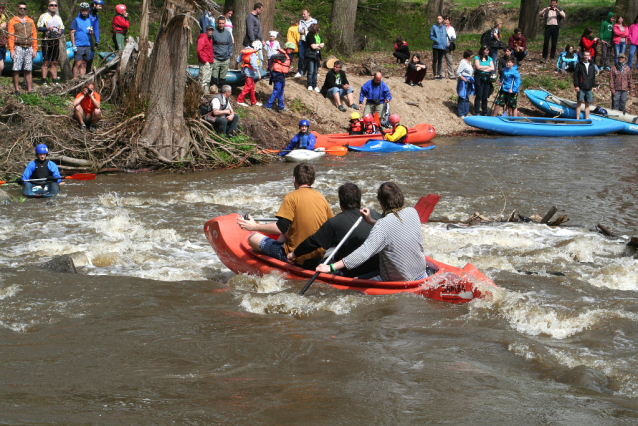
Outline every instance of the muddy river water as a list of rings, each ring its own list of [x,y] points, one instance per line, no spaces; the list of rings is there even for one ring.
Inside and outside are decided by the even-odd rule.
[[[53,201],[29,200],[0,206],[0,424],[209,424],[408,425],[430,423],[475,424],[637,424],[638,412],[638,260],[623,238],[609,239],[591,230],[600,222],[624,237],[638,236],[638,145],[634,136],[588,139],[517,139],[492,137],[436,140],[437,149],[421,153],[328,157],[316,162],[316,186],[338,210],[336,187],[349,180],[361,186],[365,205],[375,207],[375,190],[382,181],[396,181],[404,190],[409,205],[428,192],[442,195],[433,215],[462,220],[477,211],[487,216],[507,215],[515,208],[525,215],[544,214],[553,205],[570,218],[569,227],[553,229],[542,225],[514,224],[457,229],[435,222],[423,226],[425,251],[438,260],[460,266],[470,261],[500,286],[491,297],[459,306],[409,295],[373,296],[337,291],[317,282],[304,297],[296,295],[304,282],[287,281],[274,274],[261,278],[233,274],[219,261],[203,235],[203,223],[213,216],[235,212],[271,217],[292,185],[293,164],[279,163],[245,169],[194,174],[102,175],[92,182],[70,181]],[[34,267],[60,254],[73,254],[78,275],[42,270]]]

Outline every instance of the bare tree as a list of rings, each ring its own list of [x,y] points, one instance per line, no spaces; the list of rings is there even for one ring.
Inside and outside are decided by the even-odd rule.
[[[262,26],[262,36],[264,41],[269,39],[269,31],[273,30],[274,24],[275,8],[276,0],[258,0],[263,4],[264,8],[262,14],[260,15],[260,19]]]
[[[521,3],[519,11],[519,23],[518,25],[521,30],[524,37],[532,42],[535,39],[539,28],[539,20],[538,15],[541,4],[541,0],[521,0]]]
[[[428,17],[432,18],[436,18],[435,17],[443,14],[444,2],[444,0],[429,0],[427,4],[426,9]]]
[[[358,0],[334,0],[332,8],[331,20],[330,37],[328,37],[328,41],[331,47],[338,52],[349,56],[352,52],[354,33]]]

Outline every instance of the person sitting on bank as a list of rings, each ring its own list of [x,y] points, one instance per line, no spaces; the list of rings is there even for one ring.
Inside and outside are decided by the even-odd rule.
[[[400,116],[397,114],[391,114],[388,119],[389,123],[392,125],[392,129],[391,133],[384,134],[384,140],[400,144],[406,144],[408,137],[408,130],[406,126],[400,124]]]
[[[512,36],[511,35],[508,42],[508,46],[519,63],[526,57],[528,53],[526,49],[526,38],[522,34],[521,28],[516,28]]]
[[[291,152],[292,150],[297,149],[301,149],[314,150],[315,146],[316,140],[315,136],[309,131],[309,127],[310,123],[307,119],[302,119],[299,123],[299,133],[296,134],[286,148],[279,153],[279,156],[284,156]]]
[[[405,83],[411,86],[416,86],[423,87],[422,82],[426,75],[428,66],[421,61],[420,54],[413,54],[406,68]]]
[[[315,169],[310,163],[299,163],[293,170],[293,182],[295,190],[285,196],[276,215],[277,223],[258,224],[249,215],[247,219],[239,219],[238,224],[241,229],[257,232],[249,236],[249,245],[256,251],[287,263],[287,255],[296,249],[298,245],[316,232],[326,221],[334,216],[330,206],[322,194],[311,188],[315,180]],[[305,260],[315,257],[324,256],[322,252],[313,252],[295,259],[296,265],[302,265]],[[270,234],[279,235],[277,241],[262,234]]]
[[[372,217],[370,209],[364,208],[360,210],[366,222],[374,227],[362,246],[341,260],[329,265],[320,264],[316,267],[316,271],[326,273],[344,269],[351,271],[362,265],[374,255],[379,254],[380,276],[371,279],[386,281],[414,281],[424,279],[429,275],[423,247],[423,238],[420,219],[417,211],[411,207],[404,208],[404,197],[400,188],[394,182],[385,182],[378,188],[377,199],[383,210],[383,218],[376,220]]]
[[[236,135],[238,123],[238,117],[235,113],[229,100],[232,90],[231,85],[224,85],[219,93],[212,98],[211,103],[211,112],[203,117],[204,119],[212,123],[217,133],[223,136],[232,137]]]
[[[279,49],[280,52],[271,56],[272,64],[271,62],[272,68],[270,76],[270,83],[274,84],[272,93],[265,105],[266,110],[272,111],[275,100],[278,104],[278,111],[290,111],[284,105],[285,78],[289,71],[292,59],[292,52],[295,46],[292,42],[286,42],[284,46],[285,50]]]
[[[355,183],[345,183],[338,188],[339,204],[342,212],[329,219],[312,235],[298,245],[296,249],[287,255],[288,262],[292,263],[297,258],[320,249],[328,250],[338,245],[361,216],[361,191]],[[332,258],[336,261],[343,259],[361,246],[368,237],[373,226],[366,222],[361,222]],[[352,278],[377,272],[379,268],[379,255],[374,255],[360,266],[349,270],[342,270],[342,275]],[[382,216],[375,211],[371,211],[371,217],[375,220],[379,220]],[[326,257],[330,252],[326,252]],[[315,258],[317,262],[320,258]]]
[[[341,97],[347,97],[348,105],[353,109],[358,109],[353,100],[353,89],[349,84],[345,71],[342,70],[342,61],[335,61],[332,69],[327,74],[323,85],[320,92],[324,97],[332,97],[334,100],[336,105],[340,111],[345,112],[346,108],[341,103]]]
[[[396,62],[401,64],[406,63],[410,57],[410,51],[408,47],[408,43],[403,40],[401,36],[398,36],[395,42],[393,55],[396,59]]]
[[[23,186],[22,195],[33,197],[33,186],[48,186],[48,193],[53,194],[59,193],[59,185],[61,177],[57,165],[51,161],[47,159],[49,152],[47,145],[43,144],[36,145],[36,159],[28,163],[23,173],[21,178],[16,181]],[[28,180],[38,180],[33,183]]]
[[[358,112],[353,112],[350,117],[350,121],[349,134],[352,135],[359,135],[363,134],[363,126],[364,124]]]
[[[507,66],[504,70],[500,80],[501,88],[497,96],[497,100],[495,102],[495,107],[492,115],[497,116],[499,112],[499,107],[502,106],[508,109],[508,114],[514,117],[518,116],[517,103],[517,99],[521,82],[520,74],[514,62],[516,60],[512,55],[507,62]]]
[[[557,71],[562,73],[566,73],[568,71],[573,72],[578,61],[578,56],[574,53],[574,48],[571,44],[567,44],[564,51],[559,54],[557,62]]]
[[[513,54],[513,51],[508,47],[507,46],[504,50],[503,56],[500,57],[498,61],[497,68],[498,66],[498,73],[499,77],[501,77],[503,73],[503,71],[507,66],[508,61],[511,59],[513,60],[515,66],[518,67],[518,62],[516,58]]]
[[[80,92],[73,102],[74,112],[74,116],[80,125],[81,130],[84,132],[89,128],[90,132],[94,132],[97,128],[97,124],[101,118],[101,108],[100,110],[101,100],[100,95],[95,91],[93,83],[85,83]]]

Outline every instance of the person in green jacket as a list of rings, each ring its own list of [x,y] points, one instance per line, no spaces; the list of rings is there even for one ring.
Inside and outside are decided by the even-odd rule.
[[[613,28],[615,21],[614,12],[609,12],[606,20],[601,23],[599,37],[601,42],[600,69],[610,70],[610,56],[612,48]]]

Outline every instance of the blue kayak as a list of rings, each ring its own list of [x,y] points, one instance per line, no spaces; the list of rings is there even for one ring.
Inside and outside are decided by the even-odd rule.
[[[581,120],[557,118],[515,117],[505,117],[469,116],[464,118],[464,122],[470,126],[495,133],[514,136],[564,137],[596,136],[621,131],[625,127],[623,123],[612,120]]]
[[[364,145],[358,146],[348,146],[348,150],[359,152],[378,153],[405,152],[403,151],[424,151],[433,149],[436,145],[430,145],[422,147],[410,144],[401,144],[383,140],[369,139]]]
[[[10,53],[7,46],[4,62],[4,70],[2,70],[6,72],[10,72],[13,66],[13,62]],[[36,57],[33,61],[33,69],[40,69],[43,63],[42,51],[38,51]],[[66,44],[67,56],[70,62],[74,57],[74,53],[72,49],[72,45],[69,40]]]
[[[55,196],[58,192],[53,192],[49,184],[45,184],[41,185],[35,185],[31,187],[31,193],[26,193],[23,191],[22,195],[28,198],[46,198]]]
[[[549,115],[575,119],[576,117],[576,102],[555,96],[547,92],[538,90],[526,90],[524,93],[535,107]],[[638,134],[638,116],[623,113],[622,111],[611,110],[603,111],[599,108],[595,106],[590,106],[590,119],[597,122],[608,120],[613,120],[623,123],[624,128],[620,132],[624,134]],[[584,112],[581,112],[581,118],[584,118]],[[602,113],[606,113],[606,118]]]
[[[225,83],[231,86],[243,86],[245,83],[245,77],[241,70],[232,70],[230,69],[227,71]],[[197,78],[199,74],[199,65],[189,65],[187,69],[190,74],[193,78]],[[261,77],[264,78],[268,71],[260,70]]]

